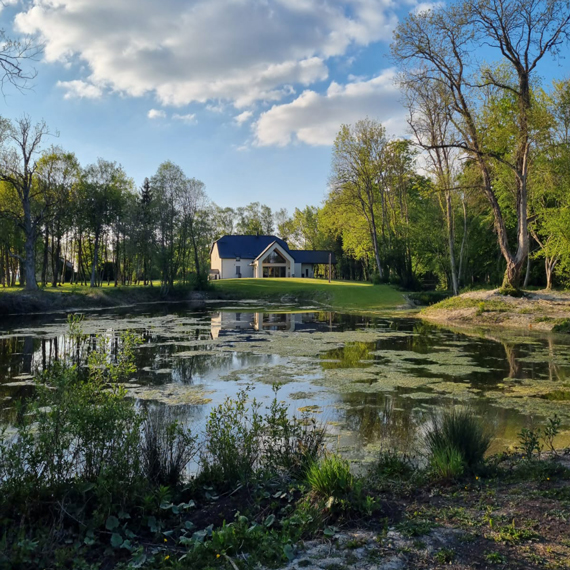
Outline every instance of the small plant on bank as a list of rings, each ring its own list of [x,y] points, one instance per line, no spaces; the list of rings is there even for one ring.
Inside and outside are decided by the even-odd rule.
[[[153,485],[175,487],[182,483],[186,467],[195,456],[197,452],[197,438],[177,421],[171,419],[169,409],[165,407],[158,407],[147,411],[143,424],[141,446],[143,469],[146,477]]]
[[[318,495],[324,498],[333,497],[336,499],[342,499],[348,496],[354,488],[355,480],[350,470],[350,466],[348,462],[337,455],[328,455],[322,461],[313,463],[308,470],[307,475],[307,481],[313,491]]]
[[[452,480],[461,477],[465,471],[465,463],[462,455],[460,451],[453,447],[448,446],[446,447],[437,447],[432,453],[430,459],[430,466],[434,473],[437,477],[446,480]]]
[[[432,418],[431,425],[426,429],[425,438],[430,464],[438,474],[447,474],[446,478],[459,476],[463,471],[473,471],[483,463],[485,454],[489,447],[491,440],[490,436],[486,433],[479,419],[469,410],[452,409]],[[460,470],[459,462],[464,468]]]
[[[369,473],[378,477],[388,479],[409,479],[416,470],[411,459],[404,455],[400,454],[393,450],[380,453],[378,458],[371,468]]]
[[[536,456],[539,460],[545,445],[555,456],[557,453],[554,444],[554,440],[560,431],[561,420],[556,413],[547,420],[545,428],[522,428],[518,435],[519,439],[518,445],[516,449],[521,453],[522,457],[528,461],[532,461]]]

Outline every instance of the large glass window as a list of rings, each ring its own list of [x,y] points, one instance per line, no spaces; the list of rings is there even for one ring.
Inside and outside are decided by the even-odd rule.
[[[264,264],[285,264],[286,260],[276,251],[272,251],[263,261]]]
[[[286,267],[280,266],[273,267],[269,266],[263,266],[263,278],[273,278],[286,277]]]

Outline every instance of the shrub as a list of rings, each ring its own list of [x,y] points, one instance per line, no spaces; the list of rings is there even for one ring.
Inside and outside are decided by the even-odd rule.
[[[346,497],[352,490],[354,486],[354,478],[350,470],[350,465],[347,461],[336,455],[330,455],[325,457],[322,461],[313,463],[308,470],[307,475],[307,481],[313,491],[317,494],[323,497],[333,497],[337,499]]]
[[[552,329],[552,332],[563,333],[570,333],[570,319],[559,319],[556,323]]]
[[[219,483],[225,483],[230,486],[237,482],[243,482],[250,478],[254,471],[260,457],[263,424],[260,409],[260,404],[254,399],[248,407],[248,393],[252,388],[248,387],[239,391],[235,400],[228,398],[221,404],[213,409],[206,424],[205,435],[205,452],[202,458],[203,476]]]
[[[280,402],[277,397],[279,388],[277,385],[274,389],[275,396],[264,419],[263,442],[263,468],[269,472],[284,472],[293,477],[302,477],[311,464],[318,458],[324,448],[325,429],[317,424],[316,420],[307,413],[300,418],[289,418],[286,402]]]
[[[248,394],[252,387],[238,391],[236,399],[228,399],[222,404],[211,411],[205,432],[205,451],[202,457],[203,478],[214,483],[231,486],[236,482],[244,482],[254,475],[286,473],[293,476],[302,475],[323,449],[324,429],[306,416],[300,419],[287,417],[287,405],[278,401],[276,388],[275,396],[266,413],[261,410],[261,405],[254,399],[248,405]]]
[[[14,437],[0,437],[0,478],[5,496],[20,496],[32,503],[43,491],[61,488],[67,484],[80,482],[93,484],[96,493],[107,500],[113,500],[113,493],[120,502],[141,478],[139,447],[141,418],[135,408],[132,400],[126,398],[125,389],[116,382],[125,378],[126,371],[132,369],[132,350],[136,339],[128,334],[123,337],[124,352],[119,364],[105,360],[103,344],[89,359],[88,374],[85,379],[76,367],[58,361],[36,381],[36,397],[30,402]]]
[[[197,437],[192,435],[190,431],[185,429],[178,421],[169,418],[170,410],[165,407],[157,407],[147,412],[143,425],[141,445],[141,452],[144,472],[147,480],[156,486],[166,486],[175,487],[182,483],[184,472],[187,466],[196,454],[197,450]]]
[[[440,461],[448,459],[450,463],[454,463],[458,454],[462,459],[464,467],[471,471],[483,462],[485,454],[489,447],[491,440],[490,436],[486,433],[479,419],[469,410],[459,410],[455,409],[433,417],[431,425],[426,432],[425,437],[431,463],[436,457]]]
[[[498,291],[498,294],[505,296],[509,296],[519,298],[524,296],[524,292],[523,291],[508,284],[504,284]]]

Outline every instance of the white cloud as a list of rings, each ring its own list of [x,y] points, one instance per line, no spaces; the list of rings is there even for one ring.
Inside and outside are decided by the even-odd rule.
[[[71,81],[58,81],[56,86],[65,90],[64,99],[79,98],[96,99],[102,97],[103,93],[103,88],[81,80],[73,80]]]
[[[172,119],[180,121],[188,124],[192,124],[196,122],[196,115],[192,113],[190,114],[174,114],[172,115]]]
[[[445,5],[445,3],[440,1],[434,2],[419,2],[412,11],[417,14],[419,14],[433,10],[439,9]]]
[[[234,117],[234,121],[240,126],[246,122],[253,116],[253,112],[251,111],[245,111]]]
[[[328,77],[327,59],[344,55],[351,46],[364,46],[377,41],[389,41],[396,19],[393,0],[192,0],[120,0],[31,0],[25,9],[16,16],[16,29],[23,33],[36,34],[45,45],[44,58],[49,62],[72,63],[81,80],[130,96],[155,95],[161,104],[181,106],[194,102],[228,102],[243,108],[256,101],[276,101],[293,92],[293,85],[308,86]],[[83,64],[89,71],[82,73],[78,70]]]
[[[166,114],[165,111],[161,110],[154,109],[150,109],[147,114],[148,118],[153,119],[162,119],[166,118]]]
[[[406,129],[406,113],[399,101],[400,94],[395,83],[395,71],[390,69],[384,71],[377,76],[367,81],[357,81],[341,85],[335,82],[331,83],[326,93],[321,94],[308,89],[290,103],[274,106],[262,114],[254,125],[255,143],[259,146],[284,146],[294,141],[298,141],[311,145],[331,145],[342,124],[351,124],[367,116],[382,122],[390,135],[404,136]]]

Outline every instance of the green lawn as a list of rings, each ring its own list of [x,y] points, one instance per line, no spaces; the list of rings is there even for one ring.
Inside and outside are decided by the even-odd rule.
[[[285,295],[291,295],[304,300],[313,300],[328,304],[334,308],[355,311],[370,311],[390,309],[394,308],[405,303],[404,295],[389,285],[373,285],[368,283],[345,281],[328,281],[320,279],[294,278],[276,279],[241,279],[222,280],[213,282],[214,288],[221,293],[237,298],[262,299],[271,299],[278,300]]]

